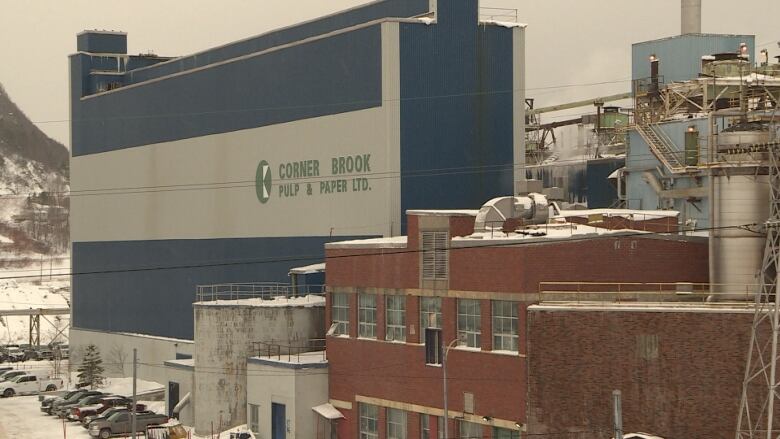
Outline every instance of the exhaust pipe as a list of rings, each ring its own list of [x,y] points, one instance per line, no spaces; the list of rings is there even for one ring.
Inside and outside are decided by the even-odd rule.
[[[681,35],[692,34],[701,34],[701,0],[681,0]]]

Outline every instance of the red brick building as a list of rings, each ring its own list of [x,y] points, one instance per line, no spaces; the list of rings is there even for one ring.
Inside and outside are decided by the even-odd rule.
[[[707,239],[627,230],[613,230],[572,223],[524,227],[505,234],[501,228],[474,233],[475,211],[409,211],[408,216],[408,236],[332,243],[326,246],[328,293],[326,319],[334,324],[327,339],[327,353],[330,366],[329,400],[346,416],[338,425],[339,438],[437,438],[443,422],[443,371],[441,365],[426,360],[425,333],[439,334],[442,345],[458,340],[447,356],[447,381],[450,437],[516,438],[528,425],[528,306],[539,301],[546,282],[555,282],[566,297],[585,297],[594,283],[670,283],[659,288],[664,291],[680,282],[705,283],[708,279]]]

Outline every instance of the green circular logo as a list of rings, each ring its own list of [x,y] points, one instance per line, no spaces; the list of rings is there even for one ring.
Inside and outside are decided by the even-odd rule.
[[[266,161],[262,160],[258,165],[256,173],[256,193],[259,201],[264,204],[269,200],[272,188],[272,178],[270,165]]]

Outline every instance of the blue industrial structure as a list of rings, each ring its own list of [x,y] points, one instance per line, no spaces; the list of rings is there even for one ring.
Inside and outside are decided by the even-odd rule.
[[[77,330],[138,333],[192,339],[192,305],[197,284],[288,280],[288,269],[322,260],[326,241],[404,233],[405,209],[474,207],[489,199],[513,192],[513,153],[518,149],[515,121],[523,118],[516,58],[523,55],[521,26],[479,22],[478,1],[385,0],[173,60],[151,55],[128,56],[125,33],[88,31],[78,35],[78,52],[70,57],[71,80],[73,213],[73,327]],[[360,156],[369,167],[345,177],[337,162]],[[295,163],[295,178],[283,174],[285,162]],[[257,202],[263,190],[269,191],[263,202]]]

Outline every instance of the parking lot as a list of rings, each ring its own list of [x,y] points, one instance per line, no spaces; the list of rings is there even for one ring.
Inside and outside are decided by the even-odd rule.
[[[78,424],[67,422],[63,424],[62,420],[52,416],[48,416],[40,412],[40,403],[37,396],[19,396],[11,398],[0,398],[0,439],[37,438],[89,438],[87,431]]]

